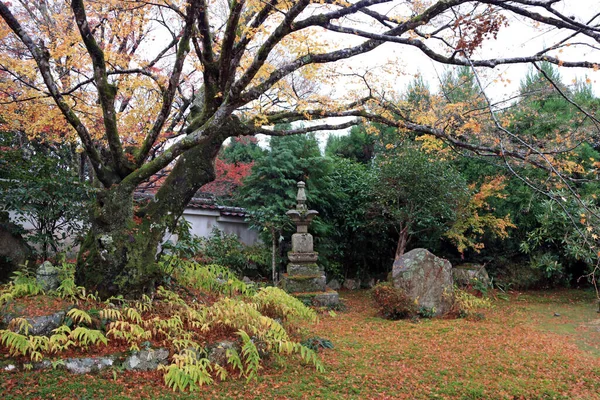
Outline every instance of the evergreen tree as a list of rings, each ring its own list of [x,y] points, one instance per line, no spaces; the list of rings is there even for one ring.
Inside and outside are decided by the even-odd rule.
[[[321,155],[316,138],[312,135],[299,136],[272,137],[269,143],[270,147],[264,156],[257,160],[253,167],[250,175],[244,182],[239,194],[239,203],[250,212],[252,225],[266,234],[272,246],[273,260],[273,276],[275,280],[276,258],[277,248],[286,230],[291,233],[292,223],[285,214],[288,210],[294,207],[297,190],[297,181],[304,181],[307,185],[307,201],[311,208],[322,208],[326,197],[329,167],[327,159]]]

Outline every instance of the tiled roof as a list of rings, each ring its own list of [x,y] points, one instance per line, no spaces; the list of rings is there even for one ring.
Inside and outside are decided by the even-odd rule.
[[[197,197],[193,197],[186,207],[187,208],[212,210],[219,211],[221,215],[226,216],[232,216],[245,217],[248,215],[247,211],[243,208],[239,207],[225,206],[216,204],[216,202],[213,198]],[[145,193],[135,192],[135,200],[150,200],[154,198],[154,194],[150,193]]]
[[[195,197],[188,203],[187,208],[207,209],[211,209],[220,211],[222,215],[233,216],[237,216],[244,217],[248,215],[245,209],[240,207],[224,206],[216,204],[214,199],[207,198],[203,198]]]

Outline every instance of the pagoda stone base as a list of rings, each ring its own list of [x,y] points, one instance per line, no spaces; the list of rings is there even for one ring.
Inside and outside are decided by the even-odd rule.
[[[284,274],[281,284],[284,290],[306,303],[322,307],[332,307],[339,304],[339,296],[337,292],[326,288],[326,278],[324,272],[316,264],[312,265],[299,265],[289,264],[288,267],[289,274]],[[292,271],[297,273],[304,272],[311,272],[311,274],[291,275]],[[313,268],[316,268],[317,274],[315,274]]]
[[[282,280],[283,289],[289,293],[294,294],[304,292],[324,292],[326,288],[326,276],[322,273],[318,275],[297,275],[293,276],[285,273]]]
[[[290,277],[305,276],[312,276],[323,275],[324,271],[316,263],[302,264],[290,263],[287,267],[287,272]]]

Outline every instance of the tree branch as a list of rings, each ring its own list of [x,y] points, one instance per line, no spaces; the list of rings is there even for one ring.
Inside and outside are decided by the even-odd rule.
[[[233,45],[236,37],[236,33],[242,10],[246,0],[232,0],[230,3],[230,12],[221,46],[222,50],[219,60],[219,79],[221,83],[221,89],[224,93],[228,90],[228,86],[233,82],[229,79],[231,68],[231,63],[233,55]]]
[[[212,40],[211,33],[210,24],[207,11],[208,6],[205,0],[198,0],[199,5],[198,14],[198,20],[199,32],[202,42],[202,49],[199,55],[200,59],[202,63],[205,67],[209,64],[214,63],[214,54],[212,46]]]
[[[256,134],[258,133],[270,136],[288,136],[302,134],[319,131],[348,129],[347,128],[357,125],[360,121],[358,120],[352,120],[352,121],[336,124],[319,124],[300,128],[285,130],[273,130],[267,129],[260,127],[253,127],[246,124],[246,128],[250,133],[244,133],[244,135],[252,134]]]
[[[383,44],[390,38],[397,39],[396,36],[415,28],[428,22],[445,11],[457,5],[467,2],[469,0],[448,0],[436,3],[421,14],[414,17],[383,34],[355,46],[326,53],[304,55],[271,73],[266,80],[245,92],[241,96],[237,105],[245,104],[256,99],[263,93],[284,77],[297,70],[307,65],[314,64],[329,63],[338,61],[369,52]],[[329,21],[338,15],[342,15],[346,9],[326,14],[324,18],[320,16],[314,16],[293,24],[293,30],[297,31],[312,26],[320,26],[326,28],[330,25]],[[232,91],[235,95],[237,90],[243,90],[251,81],[243,81],[243,76],[234,86]],[[355,34],[356,29],[345,28],[349,34]],[[281,40],[289,31],[276,41]]]
[[[598,63],[586,61],[564,61],[554,57],[541,54],[530,56],[507,58],[500,58],[484,60],[471,60],[470,62],[465,58],[458,58],[454,56],[449,57],[438,53],[434,51],[423,42],[421,40],[391,36],[388,34],[378,34],[334,25],[330,24],[326,24],[325,28],[334,32],[350,34],[384,42],[389,42],[413,46],[419,49],[430,58],[444,64],[464,66],[486,67],[493,68],[499,65],[528,63],[546,61],[564,67],[574,67],[593,68],[598,67]]]
[[[287,35],[292,31],[292,22],[309,4],[311,0],[300,0],[292,6],[281,23],[267,39],[259,49],[251,65],[247,68],[245,72],[232,86],[231,92],[234,98],[241,93],[244,88],[249,84],[264,64],[272,49]]]
[[[131,169],[131,167],[125,158],[123,153],[122,144],[119,135],[116,118],[115,99],[117,92],[116,86],[108,82],[108,78],[104,53],[96,41],[90,29],[82,0],[72,0],[71,7],[82,38],[88,53],[92,60],[94,72],[94,80],[98,89],[98,97],[103,113],[103,120],[106,136],[108,142],[115,168],[121,177],[126,176]]]
[[[136,155],[135,163],[140,167],[148,155],[150,150],[154,144],[158,137],[170,112],[176,90],[179,85],[184,62],[190,48],[190,39],[192,35],[197,7],[197,2],[190,0],[186,12],[186,21],[183,32],[179,44],[173,68],[169,80],[169,85],[166,91],[163,91],[161,110],[155,120],[152,129],[145,138],[141,147]]]

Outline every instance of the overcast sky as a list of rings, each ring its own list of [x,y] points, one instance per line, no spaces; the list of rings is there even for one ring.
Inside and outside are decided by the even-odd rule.
[[[566,36],[564,32],[554,29],[540,31],[522,18],[511,18],[508,27],[502,28],[496,40],[486,40],[475,56],[482,58],[512,57],[522,55],[529,55],[555,43]],[[398,77],[397,83],[404,86],[417,74],[421,74],[434,88],[439,77],[446,67],[428,58],[416,49],[407,49],[391,44],[386,44],[369,55],[361,57],[364,62],[373,64],[384,63],[389,59],[397,59],[402,62],[406,74]],[[511,95],[518,90],[519,82],[527,73],[529,66],[525,65],[514,65],[510,66],[499,66],[493,69],[481,69],[489,94],[496,99]],[[586,22],[594,15],[600,12],[600,0],[568,0],[556,4],[556,8],[567,16],[574,16],[578,21]],[[591,81],[596,95],[600,96],[600,72],[578,68],[559,68],[565,84],[569,84],[576,78],[583,79],[587,76]],[[559,58],[600,62],[600,51],[584,46],[575,48],[565,49],[562,53],[558,54]],[[500,77],[506,78],[502,81],[497,79]]]

